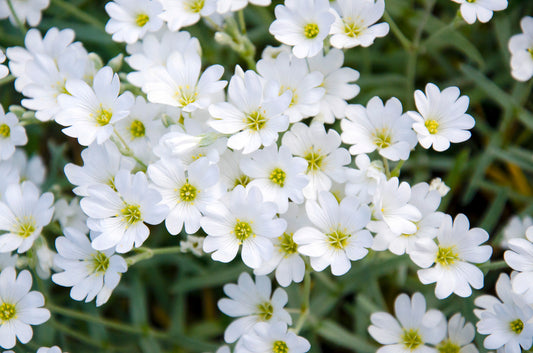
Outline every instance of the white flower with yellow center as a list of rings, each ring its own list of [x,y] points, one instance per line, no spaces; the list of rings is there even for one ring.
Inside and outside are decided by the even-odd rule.
[[[105,29],[107,33],[112,34],[112,40],[119,42],[133,43],[144,37],[147,32],[154,32],[161,28],[163,22],[159,17],[163,10],[161,5],[158,1],[146,0],[114,0],[106,4],[105,9],[111,18],[107,23]]]
[[[318,193],[322,191],[329,191],[333,180],[337,182],[344,182],[346,179],[346,170],[345,165],[349,164],[351,160],[349,152],[345,148],[340,148],[341,142],[340,136],[335,130],[330,129],[327,133],[323,124],[317,122],[308,126],[302,123],[294,124],[289,132],[285,133],[282,141],[282,145],[288,147],[293,155],[307,160],[307,169],[305,173],[309,178],[309,183],[303,190],[304,196],[308,199],[316,199]]]
[[[277,5],[275,9],[276,20],[271,24],[269,29],[270,33],[274,35],[277,40],[285,44],[293,46],[293,54],[299,58],[311,57],[319,53],[323,46],[323,41],[327,37],[334,19],[334,15],[330,11],[329,1],[325,0],[285,0],[284,5]]]
[[[212,253],[211,258],[216,261],[229,262],[235,258],[242,244],[241,256],[245,265],[251,268],[258,268],[263,262],[271,259],[274,249],[271,239],[281,236],[285,230],[287,225],[285,220],[276,218],[276,205],[271,202],[264,202],[259,189],[255,187],[250,187],[246,189],[242,186],[237,186],[223,199],[223,203],[209,206],[205,215],[201,220],[201,227],[207,234],[203,244],[203,250],[208,253]]]
[[[472,293],[471,288],[479,289],[483,287],[484,276],[481,270],[471,263],[482,263],[488,261],[492,253],[492,248],[488,245],[480,245],[489,239],[488,232],[480,228],[470,228],[468,218],[463,214],[458,214],[453,222],[451,216],[445,215],[437,236],[438,243],[429,238],[422,238],[415,245],[413,251],[409,253],[411,260],[424,269],[418,271],[418,277],[423,284],[428,284],[436,282],[435,294],[437,298],[443,299],[454,293],[462,297],[469,297]]]
[[[0,202],[0,230],[5,231],[0,236],[0,252],[9,252],[15,250],[19,253],[23,253],[30,249],[37,237],[41,234],[42,228],[50,223],[54,210],[53,205],[53,194],[48,192],[41,195],[37,187],[32,182],[26,181],[21,184],[12,184],[8,186]]]
[[[243,345],[238,351],[244,353],[303,353],[309,351],[310,347],[310,343],[305,338],[298,336],[293,332],[287,332],[287,324],[284,322],[258,322],[253,326],[252,330],[246,332],[242,339]]]
[[[184,27],[192,25],[198,22],[201,17],[209,16],[215,12],[216,8],[216,0],[158,0],[163,6],[163,13],[158,16],[168,23],[168,28],[172,31],[177,31]]]
[[[120,256],[115,254],[114,249],[99,251],[92,248],[91,243],[87,236],[76,229],[72,228],[65,228],[63,236],[56,238],[55,243],[58,253],[54,259],[54,263],[61,271],[52,275],[52,281],[60,286],[71,287],[70,294],[73,300],[89,302],[96,298],[96,305],[99,306],[107,302],[113,290],[118,284],[121,278],[121,274],[127,272],[127,265],[125,260]]]
[[[460,93],[459,89],[454,86],[446,88],[441,92],[437,86],[431,83],[427,83],[425,90],[425,95],[422,91],[417,90],[414,95],[416,105],[418,112],[411,111],[407,112],[410,118],[414,121],[412,127],[417,134],[420,145],[427,149],[432,146],[435,151],[444,151],[450,147],[450,142],[456,143],[463,142],[469,139],[471,135],[470,130],[475,124],[473,117],[466,113],[469,103],[469,98],[466,96],[459,97]]]
[[[475,336],[475,328],[471,323],[467,322],[465,324],[465,318],[462,317],[460,313],[457,313],[452,316],[448,322],[447,336],[439,343],[436,346],[438,353],[476,353],[480,352],[472,342]]]
[[[364,153],[369,153],[377,150],[382,157],[395,161],[408,159],[411,150],[416,144],[416,137],[411,128],[411,122],[407,115],[402,114],[402,106],[400,101],[394,97],[388,100],[384,105],[382,101],[379,97],[373,97],[368,103],[366,107],[359,105],[349,105],[346,109],[346,118],[341,120],[342,136],[342,141],[352,145],[349,150],[351,154],[356,155]]]
[[[92,87],[82,80],[72,79],[66,82],[65,87],[68,94],[62,94],[57,98],[61,109],[56,115],[56,122],[67,127],[62,130],[66,135],[76,138],[81,145],[88,146],[95,140],[99,144],[104,143],[113,134],[113,124],[127,116],[134,101],[134,96],[128,91],[119,96],[120,84],[118,75],[113,73],[111,67],[105,66],[97,72],[94,78]]]
[[[239,185],[246,187],[252,179],[243,172],[240,168],[240,162],[244,156],[240,151],[232,151],[227,149],[222,155],[218,164],[220,171],[220,181],[226,191],[230,191]]]
[[[468,24],[473,24],[476,20],[476,19],[483,23],[487,22],[491,19],[493,15],[493,11],[500,11],[506,9],[508,5],[508,0],[451,0],[457,3],[461,4],[460,11],[463,18]]]
[[[376,37],[384,37],[389,31],[389,27],[388,23],[375,24],[383,15],[385,8],[385,4],[384,0],[338,0],[337,3],[340,9],[340,15],[336,14],[336,18],[330,30],[331,37],[330,41],[332,46],[336,48],[343,49],[352,48],[359,45],[367,47],[373,44]]]
[[[289,120],[283,113],[288,107],[292,96],[288,93],[278,96],[268,97],[264,93],[264,80],[257,74],[250,70],[243,73],[240,69],[236,69],[235,75],[231,78],[228,90],[228,102],[223,102],[211,105],[208,110],[214,120],[209,121],[209,125],[218,132],[232,135],[227,142],[228,147],[237,150],[242,150],[245,154],[255,151],[262,145],[266,147],[274,143],[278,138],[278,133],[288,130]]]
[[[8,267],[0,273],[0,347],[7,349],[15,347],[17,337],[22,344],[28,343],[34,334],[30,325],[39,325],[47,321],[50,317],[50,313],[48,309],[42,307],[45,303],[45,297],[39,292],[30,290],[32,286],[32,278],[30,272],[26,270],[20,272],[17,277],[14,267]]]
[[[425,353],[434,352],[436,351],[425,344],[437,345],[445,336],[446,332],[446,321],[444,315],[439,310],[431,309],[426,312],[426,301],[422,294],[417,292],[413,294],[411,299],[405,294],[401,294],[395,299],[394,308],[396,318],[390,314],[385,312],[381,312],[373,313],[370,318],[372,324],[368,329],[371,336],[378,342],[384,345],[375,352],[378,353]]]
[[[291,316],[282,308],[288,303],[288,297],[286,291],[278,287],[272,294],[272,289],[270,279],[265,276],[256,276],[255,283],[248,273],[244,272],[239,276],[237,285],[232,283],[224,285],[223,289],[225,294],[230,298],[223,298],[218,301],[218,308],[225,314],[229,316],[238,318],[227,327],[224,334],[224,340],[228,343],[233,343],[243,335],[251,330],[253,325],[259,322],[273,323],[276,322],[282,322],[286,324],[292,324]]]
[[[305,159],[298,157],[293,157],[288,147],[281,145],[278,152],[278,147],[274,144],[261,150],[256,151],[247,158],[243,158],[240,163],[241,170],[252,179],[248,185],[251,187],[256,187],[261,191],[264,200],[273,202],[277,205],[278,213],[283,213],[287,212],[289,199],[296,203],[301,203],[304,201],[303,190],[310,180],[305,174],[308,164]]]
[[[218,201],[222,194],[218,184],[219,176],[218,166],[214,165],[210,165],[208,160],[204,158],[186,167],[179,160],[173,159],[168,160],[164,159],[148,167],[148,175],[163,198],[161,202],[171,209],[165,220],[166,227],[170,234],[175,235],[181,232],[184,225],[187,234],[194,234],[200,229],[200,220],[207,207]]]
[[[0,104],[0,160],[7,160],[11,158],[15,152],[15,146],[25,146],[28,141],[25,128],[20,124],[16,115],[9,111],[6,115],[2,106]]]
[[[298,246],[298,252],[310,257],[311,265],[315,271],[323,271],[326,267],[331,266],[332,275],[339,276],[345,274],[351,267],[351,261],[359,260],[366,256],[368,249],[372,244],[372,237],[369,231],[364,228],[370,220],[370,209],[365,205],[360,204],[359,200],[353,197],[346,197],[339,203],[332,193],[322,191],[318,196],[318,202],[311,200],[306,202],[306,211],[309,219],[315,227],[304,227],[295,232],[293,239]]]
[[[114,184],[115,190],[107,185],[94,185],[88,189],[89,195],[80,201],[81,209],[90,217],[86,223],[94,234],[92,241],[92,248],[101,251],[116,247],[116,252],[125,253],[131,250],[134,246],[139,248],[148,237],[150,232],[145,223],[154,225],[162,222],[168,213],[168,208],[164,205],[159,204],[161,196],[157,191],[149,187],[146,175],[140,171],[133,176],[127,171],[121,170],[116,175]]]
[[[51,0],[12,0],[11,3],[13,7],[13,10],[10,9],[7,1],[0,1],[0,19],[8,18],[13,25],[18,27],[18,25],[14,15],[15,14],[22,23],[28,23],[29,26],[36,27],[41,21],[41,12],[49,6]]]
[[[209,67],[200,75],[201,71],[201,57],[194,51],[190,50],[184,53],[178,52],[174,52],[169,56],[165,67],[155,67],[150,70],[147,76],[147,80],[141,89],[147,94],[149,102],[165,104],[181,108],[184,112],[190,112],[200,109],[206,109],[212,101],[212,96],[222,91],[227,82],[219,80],[224,72],[222,65],[213,65]]]
[[[510,64],[512,69],[511,73],[514,79],[521,81],[528,81],[533,75],[533,17],[529,16],[526,16],[521,19],[520,24],[522,31],[522,33],[514,35],[509,39],[508,47],[511,54]]]

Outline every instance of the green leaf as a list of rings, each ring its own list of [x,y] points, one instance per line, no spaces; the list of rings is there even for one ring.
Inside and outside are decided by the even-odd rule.
[[[373,353],[377,350],[378,346],[372,344],[365,338],[356,335],[334,322],[329,320],[323,320],[316,328],[316,333],[327,340],[341,347],[352,349],[359,353]]]

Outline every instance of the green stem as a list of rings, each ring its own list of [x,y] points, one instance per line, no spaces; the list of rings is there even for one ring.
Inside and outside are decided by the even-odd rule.
[[[24,35],[26,35],[27,31],[25,24],[21,21],[16,12],[12,3],[12,0],[7,0],[7,3],[10,11],[16,23],[18,28],[21,30]]]
[[[63,0],[52,0],[53,4],[69,13],[80,20],[93,26],[105,32],[105,24],[96,18],[72,4]]]
[[[123,149],[119,148],[122,146],[120,146],[116,143],[119,150],[125,155],[134,158],[137,162],[145,171],[147,170],[147,166],[144,162],[134,155],[134,153],[128,145],[124,138],[123,138],[115,128],[113,128],[115,135],[120,141],[122,145]],[[124,150],[124,151],[121,150],[125,149]]]
[[[303,290],[302,297],[303,297],[300,311],[300,315],[294,329],[295,334],[299,333],[306,321],[309,315],[310,311],[309,305],[310,303],[311,281],[311,274],[310,276],[311,271],[306,264],[306,269],[304,277]]]
[[[153,249],[144,247],[142,247],[135,249],[141,253],[127,258],[126,261],[129,266],[133,265],[138,262],[149,259],[156,255],[173,254],[181,253],[181,246],[176,246],[172,247],[158,248]]]
[[[392,177],[399,177],[400,173],[400,171],[402,167],[405,162],[405,160],[400,160],[392,171],[391,174]]]
[[[239,24],[241,28],[241,33],[244,35],[246,35],[246,24],[244,16],[244,14],[243,10],[239,10],[241,11],[238,11],[238,16]]]
[[[479,265],[479,268],[482,270],[488,270],[486,271],[497,270],[502,269],[509,268],[509,265],[503,260],[499,260],[499,261],[483,263],[484,264]]]
[[[391,174],[389,165],[388,160],[384,157],[382,157],[383,165],[384,165],[385,173],[387,177],[387,179],[389,179],[391,178]]]
[[[406,50],[411,50],[412,45],[408,38],[405,36],[396,23],[392,18],[389,13],[385,10],[383,18],[384,18],[386,22],[388,22],[392,32],[397,38],[400,42],[400,43],[404,48]]]
[[[15,80],[16,79],[15,76],[11,75],[9,75],[1,79],[0,80],[0,86],[4,85],[5,84],[9,83]]]

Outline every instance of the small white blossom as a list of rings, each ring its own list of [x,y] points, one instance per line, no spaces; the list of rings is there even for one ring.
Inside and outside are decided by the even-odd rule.
[[[3,50],[0,49],[0,79],[4,78],[5,77],[9,74],[9,70],[7,66],[1,64],[5,61],[6,57],[3,51]]]
[[[25,128],[20,124],[16,115],[9,111],[6,115],[2,106],[0,104],[0,160],[6,160],[12,157],[15,152],[15,146],[25,146],[28,141]]]
[[[105,9],[111,18],[107,23],[105,29],[107,33],[112,34],[112,40],[119,42],[133,43],[142,38],[148,32],[155,32],[161,27],[163,23],[159,16],[163,10],[160,2],[149,0],[114,0],[106,4]]]
[[[522,31],[522,33],[512,36],[509,41],[508,45],[511,55],[511,59],[510,63],[512,76],[517,80],[522,81],[528,81],[533,75],[533,17],[529,16],[526,16],[521,19],[520,24]]]
[[[451,0],[457,3],[461,4],[460,11],[463,18],[468,24],[473,24],[476,20],[476,19],[483,23],[487,22],[491,19],[493,15],[493,11],[500,11],[506,9],[508,5],[508,0]]]
[[[517,216],[513,216],[508,222],[505,226],[503,230],[503,238],[500,244],[503,248],[509,248],[509,240],[517,238],[526,239],[526,232],[533,224],[533,218],[527,215],[522,217]]]
[[[163,6],[163,13],[159,16],[168,23],[168,28],[172,31],[177,31],[184,27],[192,25],[198,22],[202,16],[207,17],[214,13],[216,9],[216,0],[158,0]]]
[[[475,336],[475,331],[474,326],[470,323],[465,323],[465,319],[458,312],[452,316],[448,322],[447,336],[440,343],[436,345],[437,351],[440,353],[456,352],[457,353],[478,353],[478,350],[472,342]]]
[[[311,348],[310,344],[305,338],[298,336],[293,332],[287,332],[287,324],[284,322],[274,322],[270,323],[262,322],[258,322],[253,326],[252,330],[243,335],[242,339],[243,343],[242,348],[237,351],[240,353],[264,353],[279,352],[302,353],[306,352]]]
[[[430,181],[429,189],[432,190],[437,190],[441,196],[442,197],[446,196],[451,189],[438,177],[435,178]]]
[[[36,27],[41,21],[41,12],[49,6],[51,0],[11,0],[14,12],[17,16],[20,21],[24,24],[27,22],[31,27]],[[15,26],[18,26],[12,11],[8,5],[7,0],[3,0],[5,1],[0,1],[0,19],[9,18],[10,22]]]
[[[254,5],[263,7],[271,5],[271,0],[217,0],[217,13],[224,14],[228,12],[235,12],[243,9],[250,3]]]

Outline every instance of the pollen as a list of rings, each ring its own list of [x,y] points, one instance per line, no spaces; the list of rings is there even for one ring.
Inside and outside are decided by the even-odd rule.
[[[391,141],[392,141],[391,137],[386,129],[382,129],[380,130],[376,130],[372,135],[374,139],[373,140],[374,144],[380,149],[383,149],[391,146]]]
[[[133,138],[140,138],[145,136],[146,132],[145,126],[142,122],[138,120],[134,120],[131,124],[129,128],[130,133]]]
[[[311,148],[308,153],[304,155],[304,159],[308,162],[307,173],[319,171],[323,169],[323,165],[324,156],[317,151],[314,150],[314,148]]]
[[[461,348],[460,346],[456,344],[449,340],[446,340],[442,342],[436,347],[438,352],[439,353],[459,353]]]
[[[257,306],[258,312],[259,313],[257,313],[261,320],[266,321],[270,320],[272,318],[274,309],[271,303],[269,302],[265,302],[263,303],[262,303]]]
[[[353,22],[348,20],[346,21],[345,19],[344,24],[344,34],[349,37],[354,38],[358,36],[361,32],[361,28]]]
[[[436,262],[441,265],[444,266],[448,266],[456,262],[459,258],[458,254],[455,251],[455,247],[441,247],[439,246],[436,258]]]
[[[36,224],[35,219],[31,216],[26,216],[21,219],[17,219],[17,220],[14,232],[17,235],[22,238],[27,238],[33,234],[35,232],[36,228]]]
[[[273,353],[288,353],[289,351],[289,349],[286,343],[286,342],[279,340],[274,342],[272,350]]]
[[[424,124],[425,126],[428,130],[430,134],[436,134],[438,131],[439,123],[435,120],[431,119],[433,120],[426,120]]]
[[[181,201],[187,202],[191,202],[195,200],[199,191],[192,185],[187,180],[185,184],[180,188],[179,193],[179,194]]]
[[[309,39],[313,39],[317,37],[319,33],[319,28],[317,24],[313,23],[308,23],[310,24],[306,24],[304,28],[304,33],[305,37]]]
[[[3,324],[8,321],[14,318],[16,318],[16,309],[15,305],[7,303],[2,303],[0,306],[0,323]]]
[[[109,257],[103,253],[99,251],[97,251],[92,257],[92,268],[93,272],[98,273],[105,273],[107,270],[109,266]]]
[[[514,333],[519,334],[521,333],[524,327],[524,325],[521,319],[517,319],[509,323],[510,327],[510,328]]]
[[[404,346],[407,349],[413,351],[419,346],[422,344],[422,339],[417,329],[404,329],[402,334],[401,337],[401,342]]]
[[[345,248],[347,244],[347,242],[351,235],[345,231],[342,231],[338,229],[326,234],[327,240],[331,247],[335,248],[333,249],[341,250]]]
[[[138,205],[125,203],[124,207],[121,211],[122,217],[125,222],[129,225],[132,225],[136,223],[141,220],[141,213],[140,206]]]
[[[251,236],[253,236],[253,231],[251,226],[249,222],[243,221],[238,220],[238,218],[233,231],[235,235],[235,236],[240,242],[241,243],[245,240]]]
[[[283,170],[279,168],[275,168],[271,173],[269,177],[270,181],[272,181],[272,182],[280,187],[284,187],[285,182],[286,178],[286,174]]]
[[[293,237],[293,233],[282,233],[284,234],[279,237],[278,237],[280,244],[279,242],[280,251],[284,253],[286,257],[287,256],[293,254],[297,252],[298,245],[294,242]]]
[[[204,8],[205,0],[192,0],[185,3],[185,9],[192,13],[198,13]]]
[[[255,111],[245,116],[245,123],[248,129],[252,130],[253,131],[258,131],[262,129],[263,129],[266,124],[267,120],[264,115],[266,113],[264,112]]]
[[[138,14],[135,21],[138,27],[142,27],[146,25],[146,24],[149,20],[150,19],[148,15],[144,13],[140,13],[142,14]]]
[[[103,126],[107,125],[110,121],[112,117],[112,110],[104,109],[101,103],[100,106],[96,111],[94,115],[95,120],[98,125]]]
[[[184,86],[186,87],[180,86],[179,85],[178,90],[175,94],[176,97],[180,106],[180,107],[184,107],[195,102],[196,101],[198,97],[198,93],[196,89],[196,87],[192,88],[188,85]]]
[[[10,135],[10,127],[6,124],[1,124],[0,127],[0,137],[4,138],[8,138]]]

